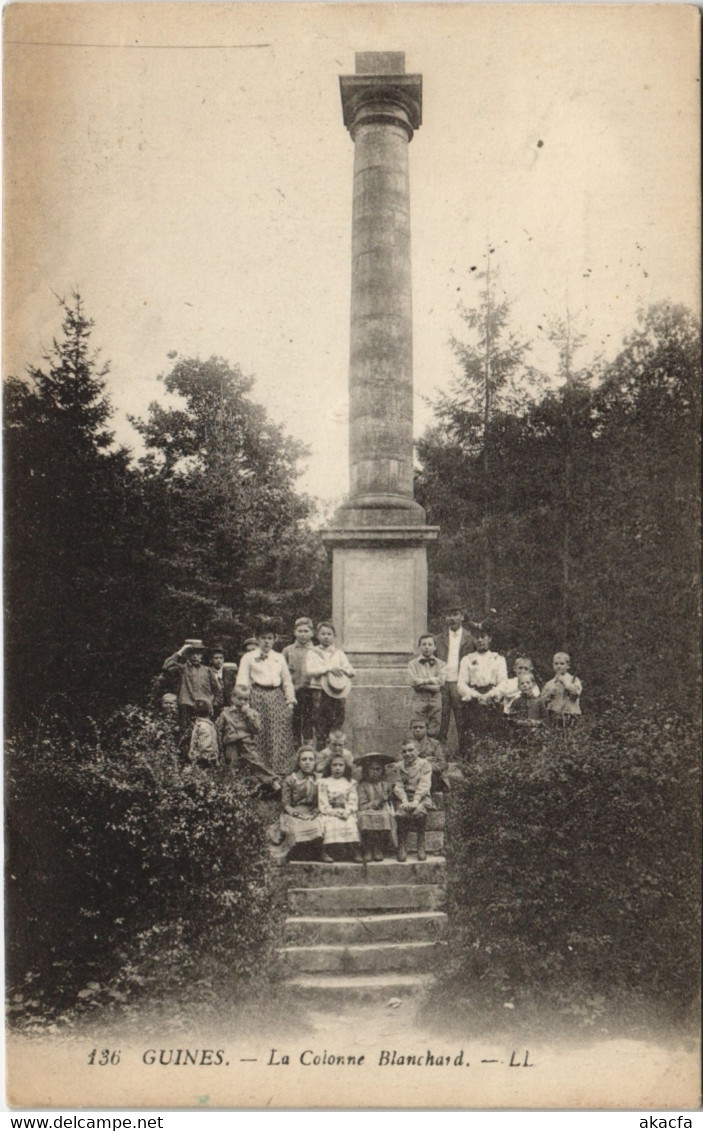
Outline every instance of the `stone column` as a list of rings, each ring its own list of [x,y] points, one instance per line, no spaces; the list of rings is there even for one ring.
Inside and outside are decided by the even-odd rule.
[[[345,525],[384,524],[424,524],[424,511],[413,500],[413,394],[411,265],[408,145],[421,121],[422,76],[405,74],[403,53],[361,53],[356,55],[356,74],[340,78],[344,121],[354,142],[354,193],[353,197],[351,323],[349,382],[350,446],[350,498],[339,518]]]
[[[347,731],[355,750],[395,753],[410,724],[411,700],[406,667],[420,633],[426,629],[427,599],[426,542],[437,538],[437,528],[425,526],[425,512],[413,499],[413,405],[411,273],[408,144],[421,121],[422,76],[404,74],[404,53],[357,53],[355,74],[340,78],[344,122],[354,142],[351,327],[349,381],[350,452],[350,494],[323,537],[333,556],[333,616],[340,643],[359,672],[347,708]]]

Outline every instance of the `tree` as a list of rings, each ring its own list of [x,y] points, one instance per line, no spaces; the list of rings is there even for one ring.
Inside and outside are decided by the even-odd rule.
[[[473,275],[482,285],[479,294],[479,305],[472,309],[460,304],[459,314],[469,334],[465,339],[452,338],[451,343],[460,366],[460,376],[452,381],[449,393],[441,393],[433,406],[440,427],[437,433],[427,435],[418,449],[425,465],[431,449],[436,443],[456,445],[455,460],[464,456],[474,464],[474,473],[465,485],[464,494],[474,493],[481,503],[480,533],[483,549],[483,609],[487,614],[492,606],[494,566],[491,527],[499,481],[495,468],[495,449],[497,437],[507,419],[520,416],[530,402],[539,376],[524,362],[528,347],[509,327],[510,303],[498,284],[491,259],[494,249],[489,247],[486,258],[486,270]]]
[[[496,624],[499,648],[528,648],[542,676],[548,672],[552,652],[565,647],[571,652],[587,687],[587,702],[609,694],[623,695],[628,702],[641,695],[691,713],[691,688],[697,680],[700,619],[699,500],[700,327],[692,314],[681,306],[664,302],[642,313],[615,360],[578,369],[575,360],[579,340],[570,317],[551,323],[549,333],[558,351],[557,385],[535,400],[495,411],[490,422],[492,599],[499,612]],[[476,403],[456,386],[438,402],[439,421],[418,443],[417,495],[431,519],[443,526],[442,537],[431,558],[430,589],[434,613],[447,593],[467,585],[470,599],[478,603],[479,592],[470,585],[480,569],[472,547],[481,544],[483,488],[482,420]]]
[[[173,368],[161,379],[167,392],[183,401],[182,407],[168,408],[153,402],[147,420],[132,420],[148,450],[140,462],[150,515],[149,540],[162,582],[160,635],[164,642],[180,632],[216,635],[232,650],[250,630],[256,614],[265,613],[289,622],[299,613],[327,607],[330,575],[321,541],[310,529],[313,502],[295,490],[306,448],[284,432],[250,396],[254,380],[220,357],[204,360],[174,356]]]
[[[38,712],[48,696],[65,694],[84,703],[110,679],[115,638],[101,610],[107,604],[116,615],[131,569],[129,453],[113,446],[113,435],[106,426],[112,411],[105,390],[109,365],[100,363],[99,352],[90,345],[94,322],[85,313],[81,296],[75,292],[69,300],[59,300],[63,315],[61,334],[44,353],[43,365],[29,367],[26,378],[10,377],[5,386],[5,420],[7,645],[6,686],[10,720]]]
[[[570,624],[572,553],[571,543],[574,505],[573,499],[574,455],[574,404],[587,380],[587,373],[575,371],[574,357],[585,341],[585,335],[576,330],[570,311],[567,307],[565,317],[550,320],[548,336],[558,353],[558,378],[563,385],[563,400],[565,411],[565,426],[563,461],[562,573],[561,629],[564,646],[568,647]]]

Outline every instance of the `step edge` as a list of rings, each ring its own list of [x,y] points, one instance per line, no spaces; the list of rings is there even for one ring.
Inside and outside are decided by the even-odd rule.
[[[302,944],[292,944],[277,949],[279,954],[297,953],[341,953],[351,950],[365,953],[382,951],[400,947],[408,949],[433,948],[436,944],[436,940],[384,940],[376,943],[350,943],[344,944],[328,943],[306,945]]]
[[[440,917],[447,919],[447,912],[439,910],[419,910],[421,911],[395,912],[383,912],[376,915],[372,914],[341,916],[286,916],[284,923],[293,925],[314,924],[319,925],[364,923],[368,921],[373,922],[387,923],[391,921],[428,920]]]
[[[432,972],[400,973],[385,972],[377,975],[363,973],[354,975],[307,974],[286,979],[284,985],[324,989],[325,988],[361,988],[365,986],[375,988],[399,986],[403,984],[420,985],[429,985],[435,980],[435,976]]]

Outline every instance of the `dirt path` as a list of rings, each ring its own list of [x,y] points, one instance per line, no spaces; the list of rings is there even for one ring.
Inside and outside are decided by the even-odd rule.
[[[10,1102],[18,1106],[151,1107],[403,1107],[564,1107],[691,1108],[699,1103],[699,1060],[697,1043],[684,1035],[660,1034],[638,1038],[606,1034],[594,1038],[535,1030],[518,1038],[498,1025],[493,1033],[485,1036],[454,1019],[443,1025],[424,1020],[417,998],[377,1004],[346,1004],[339,1012],[312,1008],[304,1014],[291,1012],[284,999],[250,1011],[226,1004],[177,1012],[167,1006],[120,1018],[105,1013],[61,1033],[8,1037],[7,1054]],[[98,1061],[104,1048],[119,1053],[119,1064],[88,1064],[93,1047]]]

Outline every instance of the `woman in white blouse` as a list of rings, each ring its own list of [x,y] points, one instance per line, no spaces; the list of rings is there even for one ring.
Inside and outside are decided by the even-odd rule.
[[[262,625],[257,632],[257,648],[242,655],[235,685],[245,687],[250,691],[250,705],[259,712],[261,719],[261,729],[255,740],[257,751],[263,762],[276,773],[283,775],[289,771],[294,753],[292,723],[292,715],[296,700],[290,673],[283,656],[273,650],[275,635],[267,626]]]

